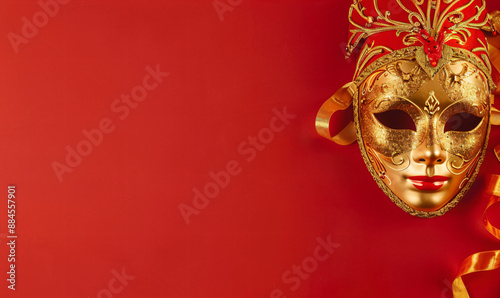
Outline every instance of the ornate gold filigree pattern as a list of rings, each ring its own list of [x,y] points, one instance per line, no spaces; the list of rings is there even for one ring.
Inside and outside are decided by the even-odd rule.
[[[425,105],[424,110],[432,117],[435,113],[439,111],[440,109],[439,104],[440,106],[439,100],[436,98],[435,93],[434,91],[430,91],[429,96],[429,97],[425,103]]]
[[[376,172],[377,172],[379,178],[383,181],[387,181],[386,183],[387,185],[391,185],[392,183],[389,177],[387,177],[386,173],[386,169],[384,165],[379,158],[377,154],[371,147],[367,146],[367,150],[368,154]]]
[[[390,31],[394,31],[397,38],[403,33],[406,33],[403,39],[403,43],[408,46],[423,44],[420,35],[422,30],[426,31],[433,39],[438,39],[439,33],[444,32],[444,42],[455,40],[460,44],[465,44],[471,35],[471,29],[480,29],[488,23],[488,19],[478,22],[480,17],[486,9],[486,2],[482,0],[482,6],[476,6],[476,13],[465,21],[463,11],[470,7],[476,0],[471,0],[465,5],[458,7],[455,6],[461,0],[443,0],[427,1],[427,8],[422,7],[425,1],[412,0],[414,6],[413,10],[405,6],[401,0],[395,0],[399,7],[408,13],[408,18],[407,22],[399,21],[392,18],[389,10],[382,12],[379,7],[378,0],[373,0],[376,15],[372,16],[366,15],[365,10],[360,1],[355,1],[351,6],[349,12],[349,20],[351,25],[356,28],[351,30],[352,34],[347,51],[347,57],[351,54],[352,50],[358,45],[360,41],[367,38],[372,35]],[[355,10],[367,23],[363,26],[353,20],[353,13]],[[444,28],[445,20],[455,24],[448,28]],[[441,10],[442,3],[448,6],[443,10]]]
[[[357,77],[362,69],[364,69],[368,62],[374,57],[380,54],[385,52],[390,53],[393,51],[389,48],[384,46],[374,46],[374,42],[369,46],[364,47],[360,54],[356,67],[355,77]]]

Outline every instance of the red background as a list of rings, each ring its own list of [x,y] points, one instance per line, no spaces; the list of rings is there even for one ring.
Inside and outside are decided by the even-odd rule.
[[[244,0],[220,19],[211,0],[143,1],[70,1],[16,53],[6,35],[21,32],[23,16],[30,19],[40,8],[36,1],[1,1],[0,27],[0,124],[0,179],[4,192],[0,210],[0,272],[7,272],[7,185],[13,183],[17,188],[17,291],[7,290],[7,274],[0,275],[0,297],[95,297],[108,287],[114,269],[136,277],[114,297],[269,297],[274,288],[281,289],[287,297],[451,297],[450,285],[462,260],[472,253],[500,248],[500,243],[487,233],[480,220],[488,197],[482,194],[486,174],[500,173],[500,164],[495,160],[492,148],[500,139],[500,130],[494,128],[479,180],[462,202],[445,216],[426,220],[405,214],[382,193],[366,169],[356,145],[341,147],[317,136],[313,120],[322,103],[353,76],[354,62],[344,60],[342,49],[347,38],[347,12],[350,1],[271,0]],[[67,145],[73,148],[85,138],[81,130],[97,128],[102,118],[111,118],[116,128],[70,173],[65,173],[60,183],[51,165],[55,161],[64,163]],[[208,173],[223,170],[230,159],[238,161],[242,171],[197,215],[192,215],[187,226],[178,208],[181,203],[192,205],[194,187],[200,189],[213,180]],[[142,82],[147,65],[171,73],[124,121],[110,109],[111,102]],[[274,110],[286,108],[297,117],[248,163],[238,151],[238,145],[268,126]],[[294,291],[282,279],[282,274],[314,254],[318,236],[341,245]],[[465,280],[473,297],[500,297],[499,271],[468,276]],[[498,2],[489,0],[490,8],[500,9]],[[491,216],[500,214],[498,207]]]

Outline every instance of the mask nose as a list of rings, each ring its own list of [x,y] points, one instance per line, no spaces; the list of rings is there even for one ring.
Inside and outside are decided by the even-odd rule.
[[[435,144],[428,147],[424,145],[420,147],[425,147],[423,148],[417,148],[415,151],[414,157],[414,161],[418,163],[427,165],[428,166],[440,164],[444,163],[446,160],[446,155],[444,151],[439,146]]]
[[[446,162],[447,156],[446,152],[442,150],[439,146],[435,144],[428,147],[425,142],[421,145],[414,151],[413,157],[413,161],[418,164],[422,164],[426,166],[426,175],[430,177],[434,176],[434,166],[442,164]]]

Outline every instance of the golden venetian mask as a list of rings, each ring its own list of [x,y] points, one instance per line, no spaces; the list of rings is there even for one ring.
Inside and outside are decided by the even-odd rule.
[[[497,88],[493,79],[491,61],[488,55],[497,48],[487,49],[487,42],[482,30],[496,31],[492,15],[486,14],[484,1],[469,0],[465,1],[408,1],[418,8],[414,12],[400,1],[402,15],[390,17],[391,13],[385,13],[376,1],[355,1],[350,10],[351,34],[348,52],[362,44],[354,81],[344,86],[322,106],[318,114],[316,125],[320,134],[344,146],[357,140],[367,167],[380,187],[397,205],[410,214],[425,217],[442,215],[457,204],[473,183],[485,154],[491,123],[496,124],[497,120],[492,121],[492,113],[497,117],[498,112],[491,107],[494,92]],[[354,121],[335,136],[330,136],[329,119],[336,110],[344,110],[352,104],[354,109]],[[471,2],[477,2],[477,9],[470,9]],[[411,21],[407,24],[402,22],[405,16]],[[367,11],[374,11],[376,15],[367,15]],[[367,22],[360,27],[360,19]]]

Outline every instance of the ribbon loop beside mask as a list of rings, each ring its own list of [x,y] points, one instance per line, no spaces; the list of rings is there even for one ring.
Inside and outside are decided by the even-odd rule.
[[[351,122],[338,133],[334,136],[331,135],[330,128],[330,121],[333,114],[338,111],[347,109],[352,103],[353,99],[357,93],[357,86],[352,82],[345,85],[340,89],[322,105],[317,114],[316,121],[316,129],[318,134],[340,145],[348,145],[354,143],[357,139],[354,122]]]

